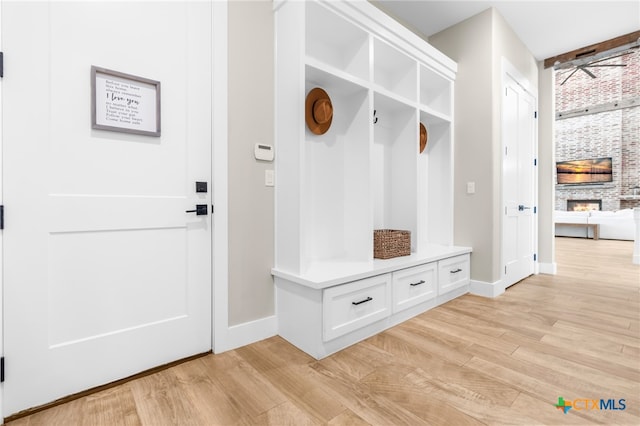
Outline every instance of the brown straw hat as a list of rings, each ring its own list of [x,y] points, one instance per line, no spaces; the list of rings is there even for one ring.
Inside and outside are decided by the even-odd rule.
[[[420,135],[419,139],[420,145],[420,152],[421,154],[424,150],[427,144],[427,140],[428,136],[426,128],[423,123],[420,123]]]
[[[331,125],[333,114],[333,107],[330,99],[327,93],[322,88],[313,88],[306,97],[305,106],[305,120],[311,132],[318,135],[321,135],[328,131]]]

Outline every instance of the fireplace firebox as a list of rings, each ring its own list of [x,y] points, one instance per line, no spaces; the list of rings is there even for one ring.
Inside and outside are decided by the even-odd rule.
[[[567,200],[567,211],[591,211],[596,210],[598,211],[602,209],[602,200]]]

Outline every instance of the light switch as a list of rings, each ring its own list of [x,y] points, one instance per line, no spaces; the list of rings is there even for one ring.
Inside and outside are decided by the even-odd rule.
[[[475,182],[467,182],[466,187],[467,185],[467,194],[474,194],[475,192]]]
[[[274,170],[268,169],[269,170],[265,170],[265,186],[268,186],[273,187],[274,185]]]

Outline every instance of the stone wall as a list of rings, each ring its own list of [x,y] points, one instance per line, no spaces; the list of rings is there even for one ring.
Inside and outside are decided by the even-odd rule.
[[[630,199],[634,191],[634,187],[640,186],[640,105],[632,107],[612,110],[556,120],[556,161],[561,161],[608,157],[612,157],[613,167],[613,182],[595,185],[556,185],[556,210],[565,210],[567,199],[602,199],[604,211],[640,206],[640,199]],[[581,109],[589,109],[606,104],[640,99],[640,52],[636,49],[633,53],[598,63],[602,64],[626,64],[626,67],[601,67],[588,69],[598,77],[594,79],[579,70],[564,85],[560,85],[572,70],[561,70],[556,73],[556,111],[561,113]]]

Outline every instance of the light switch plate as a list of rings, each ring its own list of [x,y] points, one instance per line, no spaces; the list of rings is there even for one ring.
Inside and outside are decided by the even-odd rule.
[[[274,185],[274,170],[268,169],[269,170],[265,170],[265,186],[268,186],[273,187]]]
[[[467,182],[467,194],[474,194],[475,192],[475,182]]]

